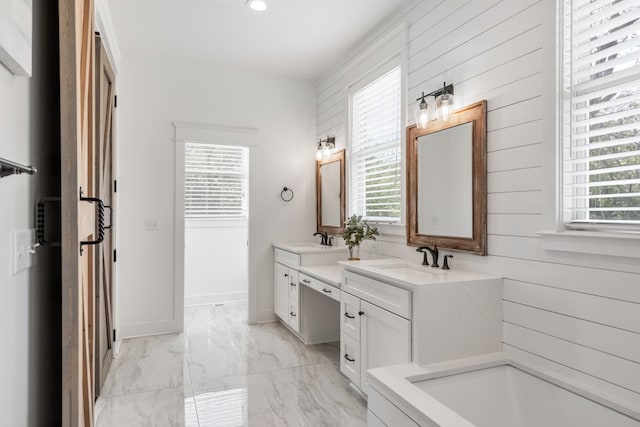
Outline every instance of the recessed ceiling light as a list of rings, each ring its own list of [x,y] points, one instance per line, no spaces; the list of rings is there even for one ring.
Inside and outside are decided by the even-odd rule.
[[[267,9],[267,4],[265,0],[247,0],[245,4],[253,10],[258,11],[263,11]]]

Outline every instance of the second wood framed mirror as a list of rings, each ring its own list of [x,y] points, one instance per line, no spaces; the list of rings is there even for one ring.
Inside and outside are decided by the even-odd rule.
[[[316,205],[317,231],[332,234],[341,234],[346,220],[345,215],[346,208],[345,201],[345,150],[341,150],[325,158],[316,162]]]
[[[487,221],[486,117],[487,113],[486,100],[460,109],[453,113],[448,121],[435,121],[430,123],[428,128],[422,129],[414,125],[407,128],[407,245],[435,245],[439,247],[470,252],[480,255],[486,255]]]

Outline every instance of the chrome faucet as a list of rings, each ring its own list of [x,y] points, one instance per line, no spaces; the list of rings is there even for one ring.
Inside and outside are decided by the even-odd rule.
[[[423,260],[422,265],[429,265],[427,253],[429,253],[432,255],[432,259],[433,261],[431,266],[437,268],[440,266],[438,264],[439,252],[436,245],[433,249],[427,246],[421,246],[415,250],[418,252],[423,252]]]
[[[330,238],[326,232],[317,232],[312,235],[314,236],[321,236],[321,245],[326,246],[332,246],[332,238]]]

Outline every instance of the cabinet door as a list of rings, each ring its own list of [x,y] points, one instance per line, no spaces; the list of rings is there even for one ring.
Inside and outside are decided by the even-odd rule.
[[[361,370],[360,380],[361,384],[361,389],[366,395],[368,392],[367,369],[410,362],[411,358],[411,321],[362,300],[360,307],[363,314],[360,318],[361,324],[361,362],[360,366]]]
[[[289,269],[279,263],[275,263],[274,274],[274,310],[276,315],[286,322],[288,322],[289,316],[288,307],[289,309],[289,289],[290,285],[289,274]]]
[[[340,303],[340,328],[341,332],[347,335],[356,341],[360,343],[360,299],[341,290]]]

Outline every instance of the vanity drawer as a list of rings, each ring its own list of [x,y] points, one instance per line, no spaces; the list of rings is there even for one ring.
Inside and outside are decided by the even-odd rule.
[[[360,312],[360,299],[341,290],[340,303],[340,330],[343,335],[346,335],[358,342],[360,341],[360,321],[361,317]]]
[[[329,285],[319,280],[307,275],[303,273],[299,273],[299,283],[300,283],[334,300],[339,301],[340,299],[340,290],[332,285]]]
[[[340,338],[340,370],[353,384],[359,387],[360,385],[360,344],[344,333],[341,333]]]
[[[274,261],[293,268],[298,268],[300,265],[300,255],[277,248],[274,248]]]
[[[398,287],[348,271],[343,271],[342,290],[407,319],[411,319],[411,291]]]

